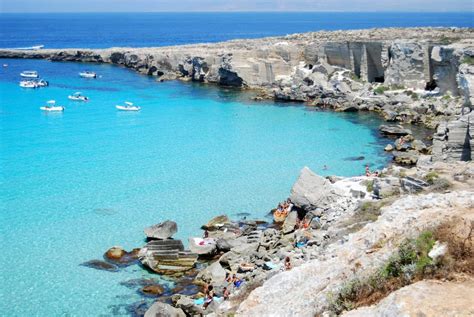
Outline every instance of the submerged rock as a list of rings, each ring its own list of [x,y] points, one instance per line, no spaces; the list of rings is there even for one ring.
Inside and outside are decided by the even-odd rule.
[[[109,272],[114,272],[118,271],[118,266],[115,265],[101,260],[91,260],[81,264],[81,266],[83,266],[92,268],[100,270],[111,271]]]
[[[115,246],[107,250],[104,254],[104,259],[117,265],[124,266],[130,265],[135,263],[138,259],[138,254],[140,250],[138,247],[130,252],[125,251],[122,247]]]
[[[140,291],[142,293],[148,296],[158,296],[164,293],[165,291],[165,290],[161,285],[155,284],[151,284],[153,285],[147,285],[141,288]]]
[[[167,220],[167,221],[148,227],[144,229],[144,232],[148,239],[168,239],[172,237],[177,231],[178,230],[176,222]]]

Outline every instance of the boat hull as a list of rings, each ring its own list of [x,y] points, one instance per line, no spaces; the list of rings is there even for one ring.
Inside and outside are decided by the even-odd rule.
[[[20,76],[24,78],[37,78],[40,76],[37,74],[27,74],[21,73]]]
[[[136,106],[131,107],[121,106],[116,106],[116,109],[122,111],[138,111],[142,108],[138,107],[134,107]]]
[[[65,108],[61,106],[56,106],[52,107],[40,107],[41,110],[49,112],[60,112],[64,111]]]

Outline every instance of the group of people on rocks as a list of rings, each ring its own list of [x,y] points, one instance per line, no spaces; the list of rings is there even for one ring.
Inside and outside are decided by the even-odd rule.
[[[289,213],[291,210],[293,206],[290,199],[288,198],[286,201],[282,202],[279,203],[276,211],[282,213]]]
[[[379,177],[379,171],[376,170],[376,171],[372,173],[370,170],[369,165],[366,165],[365,170],[365,174],[367,177],[371,177],[371,176],[375,177]]]
[[[225,281],[227,284],[227,286],[223,287],[222,294],[223,300],[228,300],[230,296],[230,290],[231,288],[235,289],[240,287],[242,285],[243,281],[243,280],[237,277],[236,274],[231,274],[227,272],[226,275]],[[203,306],[204,310],[205,309],[212,303],[216,294],[215,293],[213,285],[207,285],[207,283],[204,287],[205,298]]]

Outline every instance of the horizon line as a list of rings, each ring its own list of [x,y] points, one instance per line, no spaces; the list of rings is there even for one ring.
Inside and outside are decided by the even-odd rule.
[[[0,14],[50,14],[73,13],[81,14],[94,13],[141,13],[145,14],[156,13],[461,13],[470,14],[474,16],[474,12],[442,10],[438,11],[413,10],[407,11],[378,10],[367,11],[367,10],[360,11],[328,10],[269,10],[219,10],[191,10],[187,11],[165,10],[157,10],[155,11],[48,11],[24,12],[20,11],[0,12]]]

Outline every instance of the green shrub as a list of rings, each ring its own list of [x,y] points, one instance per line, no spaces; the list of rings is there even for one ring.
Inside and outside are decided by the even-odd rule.
[[[381,95],[385,93],[383,92],[390,90],[390,88],[382,85],[374,89],[374,93],[377,95]]]
[[[447,94],[445,95],[441,98],[442,100],[447,101],[451,100],[451,96]]]
[[[435,171],[430,171],[432,172],[427,173],[424,178],[427,183],[432,184],[433,184],[436,179],[439,178],[438,172],[437,174]]]
[[[411,95],[411,99],[415,101],[420,99],[419,98],[419,97],[417,93],[413,92]]]
[[[472,56],[467,56],[463,58],[461,62],[462,63],[470,65],[474,65],[474,57]]]

